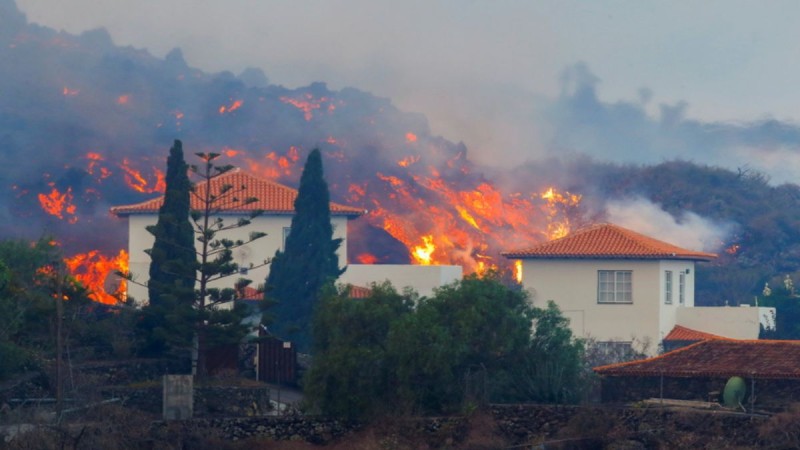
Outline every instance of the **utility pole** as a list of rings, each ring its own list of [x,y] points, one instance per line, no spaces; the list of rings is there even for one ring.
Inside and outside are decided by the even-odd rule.
[[[62,326],[63,318],[63,271],[62,264],[60,261],[55,263],[56,281],[56,312],[57,316],[56,321],[56,390],[56,423],[60,423],[63,406],[63,372],[62,368],[63,338]]]

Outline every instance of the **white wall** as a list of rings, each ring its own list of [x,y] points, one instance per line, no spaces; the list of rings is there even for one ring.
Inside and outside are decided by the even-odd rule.
[[[569,320],[574,335],[581,337],[591,337],[601,341],[618,341],[647,340],[651,342],[651,351],[655,351],[660,340],[674,325],[674,311],[677,307],[677,272],[689,268],[691,275],[687,279],[687,304],[693,304],[694,297],[688,293],[694,291],[694,263],[690,261],[626,260],[611,259],[607,260],[553,259],[525,259],[522,264],[523,284],[530,294],[534,305],[543,308],[548,300],[553,300]],[[632,270],[632,304],[598,304],[598,270]],[[664,310],[664,270],[673,270],[675,299],[667,311],[666,318],[662,319],[661,315]]]
[[[234,259],[242,268],[252,263],[256,266],[266,259],[271,259],[283,243],[283,228],[290,227],[292,215],[263,215],[252,220],[250,225],[220,233],[216,236],[235,240],[239,239],[247,240],[251,231],[266,232],[266,236],[238,249],[233,250]],[[146,283],[149,278],[150,257],[144,252],[153,246],[154,238],[144,227],[156,224],[157,214],[138,215],[129,215],[129,269],[138,283]],[[241,277],[253,280],[253,286],[263,284],[269,272],[269,264],[240,276],[232,276],[219,281],[214,287],[232,287],[236,280]],[[128,296],[134,298],[139,305],[147,301],[147,288],[133,283],[128,283]],[[334,238],[346,238],[347,226],[347,217],[333,216]],[[340,266],[346,265],[347,258],[345,242],[338,249],[339,262]],[[236,222],[240,216],[234,215],[221,215],[227,225]]]
[[[659,285],[659,332],[657,338],[653,345],[657,345],[673,329],[677,322],[677,310],[684,308],[690,308],[694,306],[694,295],[695,265],[694,261],[676,260],[663,260],[659,262],[659,274],[660,278]],[[666,304],[666,271],[672,271],[672,300],[671,304]],[[686,279],[685,294],[685,302],[682,306],[679,301],[679,278],[681,272],[685,274]]]
[[[769,317],[774,313],[774,308],[741,306],[737,307],[710,307],[678,308],[677,324],[692,329],[734,339],[758,339],[760,329],[759,325],[763,322],[765,314]]]
[[[381,283],[388,280],[399,291],[406,287],[411,287],[422,296],[431,296],[434,288],[462,279],[462,266],[416,265],[366,265],[350,264],[345,272],[338,281],[340,283],[366,287],[373,283]]]

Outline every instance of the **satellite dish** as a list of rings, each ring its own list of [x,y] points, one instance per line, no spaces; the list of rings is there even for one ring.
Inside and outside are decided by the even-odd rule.
[[[729,379],[726,384],[723,391],[723,406],[731,408],[740,408],[745,409],[742,404],[746,394],[746,383],[744,379],[738,376],[734,376]]]

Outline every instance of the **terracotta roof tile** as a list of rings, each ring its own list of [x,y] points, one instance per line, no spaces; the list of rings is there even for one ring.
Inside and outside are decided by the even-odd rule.
[[[247,286],[242,290],[241,295],[242,300],[260,300],[264,298],[264,293],[259,291],[259,290],[249,286]]]
[[[676,325],[664,339],[666,341],[698,341],[708,339],[725,339],[724,337],[688,328],[678,325]]]
[[[348,286],[349,290],[349,298],[359,299],[366,298],[370,297],[372,293],[372,289],[366,287],[351,285]]]
[[[701,341],[653,358],[598,367],[593,369],[597,374],[605,376],[645,376],[698,377],[704,376],[721,377],[737,376],[767,379],[800,379],[800,341],[756,340],[738,340],[721,338]]]
[[[223,185],[231,185],[235,187],[243,186],[247,187],[238,198],[255,197],[258,201],[243,206],[235,202],[220,205],[226,213],[246,212],[260,210],[270,214],[294,214],[294,202],[298,194],[297,190],[237,169],[235,169],[214,178],[210,181],[211,193],[218,193]],[[110,208],[111,213],[121,217],[132,214],[150,214],[157,213],[163,202],[163,196],[137,204],[117,206]],[[331,215],[357,216],[365,214],[365,210],[330,202]],[[192,209],[199,210],[203,207],[197,197],[192,196],[191,203]],[[195,189],[199,192],[205,189],[206,182],[201,182],[196,185]]]
[[[528,259],[581,258],[608,259],[660,259],[701,260],[708,261],[716,258],[716,254],[688,250],[635,232],[612,224],[599,224],[579,230],[564,237],[528,248],[502,252],[507,258]]]

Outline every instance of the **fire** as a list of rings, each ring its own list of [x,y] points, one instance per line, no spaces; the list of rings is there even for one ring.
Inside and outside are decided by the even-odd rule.
[[[356,260],[360,264],[374,264],[378,261],[377,257],[371,254],[367,253],[363,253],[356,256]]]
[[[548,219],[546,235],[551,240],[560,238],[568,235],[571,230],[569,218],[565,216],[559,218],[559,212],[565,209],[577,206],[582,201],[582,196],[566,192],[563,194],[558,192],[555,188],[551,187],[541,194],[541,198],[547,201],[548,211]]]
[[[105,167],[100,165],[104,160],[103,156],[98,153],[94,152],[88,152],[85,156],[89,161],[86,171],[90,174],[97,176],[101,180],[105,179],[111,176],[111,171]]]
[[[416,263],[422,265],[429,265],[433,263],[433,253],[436,248],[433,242],[433,235],[422,236],[423,241],[423,245],[414,247],[412,255]]]
[[[411,132],[409,132],[405,135],[407,142],[412,143],[416,142],[417,140],[417,135]]]
[[[223,114],[230,113],[238,109],[243,105],[243,101],[241,100],[235,100],[229,105],[224,105],[220,106],[218,110],[219,114]]]
[[[301,99],[284,96],[280,97],[280,101],[286,104],[290,104],[303,112],[304,119],[309,122],[313,117],[313,112],[322,108],[322,105],[327,102],[326,110],[329,112],[333,112],[337,107],[326,97],[322,97],[316,100],[310,93],[306,93]]]
[[[76,89],[71,89],[65,86],[62,90],[62,95],[66,97],[73,97],[78,95],[80,91]]]
[[[222,149],[222,153],[227,157],[231,158],[235,157],[241,153],[243,152],[229,147],[225,147]]]
[[[61,193],[54,185],[54,183],[49,183],[51,190],[49,194],[38,193],[38,200],[43,210],[49,214],[60,219],[66,219],[70,223],[76,223],[78,219],[76,215],[76,206],[72,203],[73,197],[71,188],[67,188],[67,192]]]
[[[725,249],[725,252],[731,255],[733,255],[737,254],[740,249],[740,244],[734,244]]]
[[[130,99],[130,95],[129,94],[125,94],[118,97],[117,98],[116,103],[120,105],[126,105],[129,103]]]
[[[153,170],[156,180],[151,184],[141,173],[130,166],[129,159],[125,158],[120,166],[121,169],[125,172],[124,179],[126,184],[131,188],[139,192],[144,193],[164,192],[166,187],[165,174],[154,166]]]
[[[399,161],[398,160],[398,165],[402,167],[407,167],[419,161],[420,157],[421,156],[409,156]]]
[[[120,278],[118,283],[111,293],[106,290],[106,286],[109,276],[117,272],[128,273],[128,253],[123,249],[115,256],[108,257],[101,254],[96,249],[85,253],[78,254],[64,259],[65,264],[70,273],[90,292],[89,297],[94,301],[106,304],[115,304],[124,300],[127,287],[126,279]]]
[[[514,261],[514,276],[516,281],[521,284],[523,279],[523,271],[522,260],[519,260],[519,259]]]

